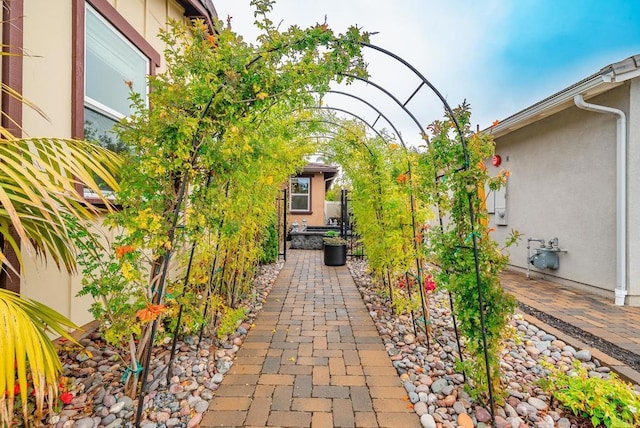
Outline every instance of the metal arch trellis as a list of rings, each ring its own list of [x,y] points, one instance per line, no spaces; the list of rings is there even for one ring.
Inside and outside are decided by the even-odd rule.
[[[495,425],[495,404],[489,359],[489,355],[486,338],[487,334],[485,320],[485,306],[482,291],[480,271],[479,254],[476,227],[475,212],[473,206],[471,192],[467,192],[467,200],[469,216],[476,284],[478,296],[478,303],[480,318],[485,365],[488,387],[492,425]],[[364,42],[359,42],[361,46],[366,47],[384,54],[400,63],[415,74],[421,81],[420,85],[415,90],[406,103],[425,85],[429,87],[432,91],[440,100],[454,125],[460,141],[463,152],[464,160],[461,170],[468,170],[470,166],[468,147],[461,128],[452,109],[444,97],[430,81],[411,64],[396,54],[379,46]]]
[[[384,87],[369,79],[350,74],[342,73],[344,77],[352,78],[363,82],[374,87],[382,92],[390,98],[409,116],[416,125],[423,140],[428,141],[427,137],[423,130],[425,129],[412,112],[407,108],[407,104],[417,93],[421,89],[422,85],[418,86],[408,98],[405,102],[401,102],[398,98]],[[452,294],[448,291],[449,304],[451,311],[455,337],[460,359],[464,362],[464,357],[462,350],[455,312]],[[378,117],[370,127],[374,127],[376,122],[382,117],[388,123],[392,126],[395,131],[400,137],[402,143],[402,138],[389,119],[385,116],[375,107],[366,101],[360,98],[347,93],[336,91],[327,91],[330,93],[337,93],[349,96],[358,99],[374,109],[378,113]],[[436,204],[440,229],[443,229],[443,220],[439,204]],[[434,179],[437,181],[442,178],[435,173]],[[464,381],[467,381],[466,372],[463,370]],[[415,222],[414,224],[414,237],[415,235]],[[424,297],[421,301],[424,302]],[[411,177],[411,170],[409,174]],[[425,310],[423,305],[423,312]],[[403,146],[406,150],[404,143]],[[409,164],[409,168],[412,166]]]
[[[415,261],[416,265],[418,281],[420,284],[422,276],[422,264],[419,255],[419,244],[416,239],[417,233],[417,228],[415,216],[415,198],[413,184],[413,177],[410,159],[407,156],[407,161],[411,218],[412,233],[414,239],[412,240],[416,259]],[[372,104],[358,96],[340,91],[329,91],[329,92],[347,96],[362,102],[371,108],[390,125],[396,134],[403,148],[406,156],[408,153],[408,149],[401,134],[394,125],[379,109]],[[427,303],[427,298],[423,289],[419,286],[420,298],[420,302],[422,307],[424,327],[427,340],[427,348],[430,349],[430,327],[428,319],[429,315],[429,309]],[[358,116],[349,111],[332,107],[321,107],[308,107],[315,109],[335,110],[352,115],[363,122],[368,126],[375,131],[374,126]],[[417,336],[417,329],[414,314],[412,310],[412,320],[414,328],[414,332]],[[388,145],[388,141],[384,138],[376,131],[376,132]],[[408,286],[409,299],[411,291]],[[391,287],[390,280],[388,285]]]
[[[495,419],[494,400],[486,338],[486,332],[484,306],[479,268],[479,261],[477,237],[475,231],[475,214],[471,197],[471,193],[467,193],[471,235],[474,258],[475,274],[478,293],[478,302],[479,308],[488,385],[492,423],[495,426]],[[385,49],[367,42],[357,41],[359,45],[382,53],[398,61],[420,78],[422,82],[414,92],[412,97],[425,85],[429,87],[440,100],[455,126],[463,151],[464,163],[461,169],[466,171],[469,167],[469,154],[464,136],[451,108],[440,92],[412,65],[397,55]],[[139,427],[143,409],[150,363],[158,320],[156,319],[152,324],[142,372],[142,381],[136,414],[135,426]],[[169,242],[173,244],[178,221],[186,192],[188,181],[188,169],[182,174],[174,207],[171,225],[168,234]],[[168,249],[162,257],[162,263],[154,268],[154,274],[160,274],[154,299],[154,304],[161,304],[164,293],[164,288],[168,272],[168,268],[172,255],[172,250]],[[223,87],[222,83],[212,93],[198,118],[198,129],[214,100]],[[193,165],[197,156],[197,143],[200,132],[195,131],[192,141],[192,149],[189,165]],[[260,60],[269,52],[262,52],[244,66],[245,70],[250,68],[254,64]],[[339,43],[341,39],[334,40]],[[352,113],[342,110],[348,114]]]
[[[324,106],[326,107],[307,107],[311,109],[329,110],[338,111],[348,114],[363,122],[368,127],[380,138],[387,144],[390,142],[368,122],[359,116],[349,111],[343,109]],[[426,302],[426,297],[421,290],[420,294],[422,310],[423,310],[424,327],[426,334],[428,350],[430,348],[429,327],[427,323],[427,314],[428,308]],[[340,92],[337,92],[354,98],[364,102],[371,107],[383,117],[392,127],[396,132],[406,152],[406,146],[401,136],[397,131],[394,125],[374,106],[356,96]],[[411,193],[411,211],[412,223],[415,239],[415,216],[413,198],[413,193]],[[412,309],[411,315],[415,334],[417,335],[417,327],[414,313]],[[329,124],[342,127],[343,129],[350,130],[343,125],[336,122],[326,121],[321,121]],[[388,278],[388,283],[391,301],[393,302],[393,294],[391,290],[392,283]],[[374,156],[370,148],[363,141],[362,143],[369,152],[370,156]],[[419,270],[420,262],[417,257],[416,264]],[[318,122],[319,120],[310,120],[310,122]],[[408,288],[409,298],[411,298],[410,291]],[[414,238],[414,247],[416,244]],[[410,171],[410,164],[408,161],[409,167]]]

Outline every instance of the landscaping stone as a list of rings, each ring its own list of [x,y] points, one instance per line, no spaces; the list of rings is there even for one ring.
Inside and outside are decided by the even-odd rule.
[[[351,271],[362,295],[365,313],[369,312],[414,409],[423,427],[487,427],[491,425],[491,414],[465,393],[463,375],[455,372],[454,363],[459,357],[446,293],[435,292],[430,295],[430,319],[434,338],[427,347],[424,332],[414,333],[411,316],[393,314],[382,296],[373,288],[362,264],[350,262]],[[172,366],[170,383],[166,382],[165,366],[171,347],[170,341],[158,347],[151,362],[149,384],[142,426],[149,428],[197,427],[215,392],[225,376],[271,288],[277,269],[272,267],[271,275],[260,279],[254,301],[246,303],[251,317],[226,339],[203,338],[201,344],[196,335],[178,341],[178,353]],[[583,361],[591,376],[608,376],[610,369],[595,361],[588,350],[577,350],[515,315],[510,321],[515,335],[504,340],[504,351],[500,359],[506,390],[505,404],[496,408],[496,426],[508,428],[556,426],[560,428],[572,427],[571,414],[550,406],[548,399],[534,382],[547,376],[547,371],[540,364],[543,360],[558,368],[569,368],[575,360]],[[50,419],[50,426],[85,428],[131,426],[138,401],[125,396],[120,379],[126,367],[119,355],[101,342],[99,336],[94,334],[86,338],[86,345],[93,349],[86,360],[78,361],[77,352],[62,356],[65,374],[75,386],[73,405],[64,406],[61,412]]]
[[[436,422],[433,416],[427,413],[423,414],[420,418],[420,422],[422,426],[422,428],[436,428],[437,426]]]

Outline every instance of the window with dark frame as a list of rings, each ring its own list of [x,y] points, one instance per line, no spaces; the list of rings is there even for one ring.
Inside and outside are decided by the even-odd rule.
[[[147,75],[149,68],[149,59],[91,6],[85,3],[84,106],[84,138],[94,141],[116,152],[126,150],[113,132],[114,125],[120,120],[132,113],[129,100],[130,90],[139,93],[146,101],[147,93]]]
[[[290,180],[290,210],[293,212],[307,212],[311,211],[310,201],[311,181],[311,177],[292,177]]]

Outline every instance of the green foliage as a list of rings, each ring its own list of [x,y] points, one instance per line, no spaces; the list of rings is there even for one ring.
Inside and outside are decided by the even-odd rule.
[[[282,32],[268,18],[273,1],[255,0],[257,25],[263,33],[256,45],[250,45],[219,21],[213,34],[201,21],[188,26],[171,21],[159,36],[166,45],[164,53],[165,71],[149,77],[149,103],[133,92],[131,98],[135,113],[117,125],[117,142],[126,148],[117,198],[122,209],[108,217],[108,224],[117,227],[124,234],[113,244],[100,247],[98,238],[88,233],[74,236],[83,253],[79,259],[86,277],[82,293],[92,295],[96,300],[91,312],[105,323],[108,341],[137,346],[136,355],[149,346],[149,326],[164,315],[159,327],[162,334],[171,334],[176,326],[174,318],[182,304],[184,324],[178,333],[192,332],[210,321],[201,316],[206,299],[223,314],[217,333],[225,336],[241,317],[241,310],[230,310],[249,290],[257,264],[277,259],[278,245],[274,223],[275,201],[288,177],[303,168],[305,157],[316,152],[315,142],[306,137],[320,129],[307,107],[318,105],[314,92],[326,92],[332,80],[342,81],[344,74],[366,77],[365,63],[360,54],[360,42],[369,38],[355,27],[337,35],[325,24],[304,29],[294,26]],[[160,296],[158,283],[165,260],[172,260],[179,268],[177,277]],[[196,251],[192,272],[185,278],[191,248],[195,245]],[[105,145],[111,142],[97,136]]]
[[[275,220],[271,220],[267,226],[265,233],[265,237],[262,244],[261,250],[262,250],[259,261],[262,264],[266,264],[275,262],[277,260],[279,252],[279,245],[277,227]]]
[[[106,238],[90,230],[90,225],[78,222],[75,218],[67,217],[69,235],[78,249],[77,262],[82,274],[82,289],[78,292],[78,296],[90,295],[95,301],[90,308],[91,315],[100,322],[102,334],[107,342],[122,349],[127,349],[130,336],[140,336],[142,327],[136,316],[136,312],[144,307],[148,299],[142,277],[134,266],[138,266],[141,258],[140,252],[130,245],[126,244],[123,236],[118,236],[115,242],[109,245]]]
[[[478,398],[486,398],[490,386],[500,399],[500,373],[498,360],[502,334],[515,307],[515,299],[505,292],[500,284],[499,273],[505,268],[508,258],[491,238],[482,190],[486,184],[495,190],[505,183],[507,174],[503,173],[493,178],[487,174],[483,161],[493,153],[493,143],[491,135],[470,132],[470,113],[469,106],[465,104],[455,109],[454,115],[465,137],[467,148],[466,157],[455,131],[455,124],[451,118],[433,123],[428,129],[431,135],[429,147],[420,164],[421,176],[430,181],[424,184],[433,190],[429,201],[438,207],[441,216],[448,215],[448,220],[440,227],[432,227],[426,235],[426,239],[430,243],[431,261],[441,268],[435,276],[438,283],[445,284],[453,296],[460,333],[466,338],[465,350],[473,356],[465,361],[465,371],[474,384],[469,393]],[[493,385],[489,385],[487,378],[479,292],[482,297],[489,368]],[[477,249],[477,258],[473,251],[474,245]],[[518,241],[516,235],[510,243]],[[472,222],[471,211],[474,215]]]
[[[19,295],[8,290],[0,289],[0,357],[0,426],[31,426],[39,426],[47,404],[49,414],[56,404],[59,390],[58,381],[63,370],[55,348],[47,334],[61,336],[76,343],[67,331],[78,327],[65,317],[52,309],[36,301],[21,298]],[[22,414],[22,421],[19,420],[18,414]]]
[[[246,316],[246,308],[241,307],[234,309],[227,307],[222,310],[222,315],[219,326],[217,330],[217,337],[222,338],[234,332],[240,323]]]
[[[343,238],[340,235],[337,231],[333,230],[329,230],[324,233],[323,238],[323,243],[326,245],[334,246],[338,246],[347,244],[347,241]]]
[[[369,138],[361,125],[354,122],[345,122],[327,150],[329,159],[342,165],[352,188],[351,203],[358,232],[365,246],[371,271],[380,280],[391,281],[390,301],[396,311],[422,310],[421,299],[428,307],[428,294],[439,284],[452,292],[461,333],[465,338],[465,349],[472,357],[465,360],[465,370],[472,382],[471,394],[479,399],[487,398],[489,385],[487,379],[480,314],[479,290],[482,294],[489,362],[494,391],[500,391],[500,375],[498,357],[502,333],[515,306],[515,300],[503,291],[498,275],[506,265],[508,257],[489,236],[488,219],[481,190],[487,186],[495,191],[506,183],[508,173],[503,171],[495,177],[488,176],[483,161],[493,153],[492,136],[471,132],[469,124],[470,111],[467,105],[462,105],[453,112],[466,141],[466,155],[458,137],[452,118],[434,122],[428,129],[429,146],[417,148],[403,148],[390,139]],[[514,231],[505,246],[517,243],[520,235]],[[440,267],[432,274],[426,274],[429,264]],[[441,221],[435,221],[432,209],[436,209]],[[474,250],[474,243],[477,250],[477,271]],[[411,295],[406,287],[413,287]],[[428,327],[428,311],[425,317]]]
[[[622,380],[614,373],[609,373],[609,379],[590,377],[587,370],[579,362],[575,362],[573,370],[565,372],[556,367],[547,366],[549,373],[547,377],[539,381],[540,386],[549,393],[563,405],[568,408],[575,414],[589,419],[594,427],[603,426],[610,428],[628,428],[640,426],[640,396],[634,389],[632,385]]]

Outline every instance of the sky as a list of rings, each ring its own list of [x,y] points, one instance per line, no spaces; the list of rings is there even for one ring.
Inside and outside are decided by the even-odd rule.
[[[308,27],[325,21],[336,33],[343,33],[351,24],[372,33],[371,43],[396,54],[416,68],[442,95],[453,108],[465,100],[471,105],[473,125],[483,129],[577,82],[610,64],[640,53],[640,0],[295,0],[277,0],[270,18],[284,30],[292,25]],[[325,105],[354,112],[378,129],[385,128],[395,134],[390,121],[408,145],[419,142],[419,128],[390,97],[371,85],[357,82],[348,87],[335,88],[361,97],[374,106],[377,111],[352,98],[336,94],[326,94]],[[386,89],[404,104],[420,85],[421,79],[390,56],[365,48],[365,58],[369,64],[370,80]],[[213,0],[221,21],[231,17],[232,29],[251,43],[258,33],[253,24],[254,18],[250,0]],[[422,127],[443,116],[444,110],[440,99],[424,85],[407,104],[407,108],[416,118]],[[375,120],[380,113],[389,120]]]

